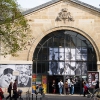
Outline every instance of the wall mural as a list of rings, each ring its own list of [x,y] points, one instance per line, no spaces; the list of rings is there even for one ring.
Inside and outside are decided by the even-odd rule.
[[[87,50],[84,46],[84,48],[75,48],[77,49],[73,48],[74,49],[66,48],[59,48],[59,51],[58,48],[49,48],[49,60],[51,60],[49,64],[49,74],[52,75],[86,75],[87,73],[87,63],[85,62],[87,59]]]
[[[9,86],[10,82],[14,82],[15,79],[19,80],[18,81],[18,87],[31,87],[32,72],[32,65],[30,64],[19,64],[21,65],[17,64],[9,64],[11,65],[7,64],[5,65],[3,64],[1,65],[0,66],[0,87],[8,88],[7,87]],[[14,71],[18,71],[19,75],[15,76],[13,73]]]

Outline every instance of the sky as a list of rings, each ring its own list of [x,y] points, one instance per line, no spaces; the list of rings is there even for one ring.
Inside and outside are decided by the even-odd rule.
[[[30,8],[33,8],[40,5],[49,1],[52,1],[50,0],[17,0],[18,4],[22,7],[20,8],[28,8],[26,9]],[[100,0],[79,0],[85,3],[89,4],[98,8],[100,8],[99,4],[100,6]]]

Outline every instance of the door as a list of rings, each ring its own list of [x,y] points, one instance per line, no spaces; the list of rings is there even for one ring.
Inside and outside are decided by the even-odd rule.
[[[55,76],[48,76],[48,93],[53,93],[52,87],[52,83],[54,79],[55,80],[56,86],[56,94],[60,93],[59,92],[58,83],[60,80],[61,78],[63,82],[63,76],[53,75]]]

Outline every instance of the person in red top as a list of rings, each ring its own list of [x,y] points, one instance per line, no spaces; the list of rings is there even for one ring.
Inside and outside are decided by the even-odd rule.
[[[0,100],[4,99],[1,97],[1,94],[3,94],[3,92],[0,86]]]
[[[17,92],[17,79],[16,79],[13,85],[13,96],[14,100],[17,100],[17,95],[18,97]]]
[[[86,94],[88,90],[88,89],[85,82],[84,83],[84,88],[83,86],[84,90],[83,92],[84,96],[84,98]]]

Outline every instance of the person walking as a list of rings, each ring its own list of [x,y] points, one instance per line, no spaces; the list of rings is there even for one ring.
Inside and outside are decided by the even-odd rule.
[[[53,94],[57,93],[56,92],[56,87],[55,80],[53,80],[52,86]]]
[[[6,98],[6,100],[9,98],[11,99],[9,100],[12,100],[11,95],[12,86],[12,82],[11,81],[8,88],[8,92],[9,94]]]
[[[14,100],[17,100],[18,96],[17,91],[17,79],[16,79],[13,85],[13,96]]]
[[[71,80],[71,93],[73,96],[74,92],[74,82],[75,81]]]
[[[86,95],[88,90],[85,82],[84,83],[84,89],[83,94],[84,98],[85,96]]]
[[[44,89],[42,84],[40,84],[39,89],[39,93],[42,95],[44,93]]]
[[[67,78],[64,84],[66,95],[68,94],[68,80]]]
[[[2,95],[3,97],[3,92],[0,86],[0,100],[4,99],[3,98]]]
[[[62,92],[63,86],[64,85],[61,79],[58,83],[59,90],[59,94],[62,95]]]

